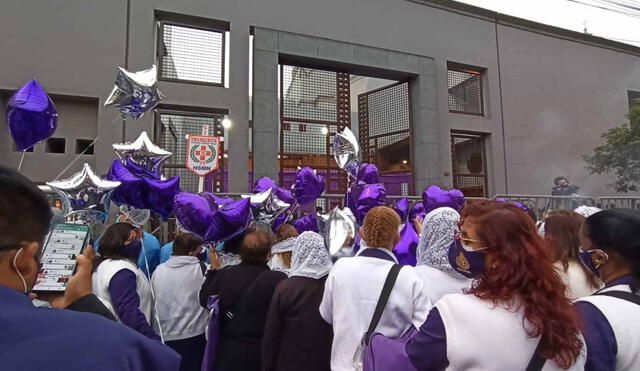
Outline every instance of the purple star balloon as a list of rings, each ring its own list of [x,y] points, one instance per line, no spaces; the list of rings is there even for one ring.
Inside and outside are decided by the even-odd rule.
[[[56,131],[58,114],[52,101],[36,80],[31,80],[26,84],[11,97],[7,105],[6,114],[6,121],[9,132],[14,140],[19,151],[25,151],[39,142],[50,137]]]

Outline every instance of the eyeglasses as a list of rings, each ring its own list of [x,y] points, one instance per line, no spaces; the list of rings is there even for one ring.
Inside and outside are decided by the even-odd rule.
[[[483,242],[479,240],[462,237],[461,232],[457,231],[455,235],[455,238],[459,241],[467,243],[481,243]]]

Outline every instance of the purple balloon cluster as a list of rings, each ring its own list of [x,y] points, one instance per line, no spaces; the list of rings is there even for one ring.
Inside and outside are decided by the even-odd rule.
[[[325,191],[325,178],[309,167],[304,167],[297,171],[295,182],[292,188],[293,194],[297,202],[301,205],[305,205],[313,202]]]
[[[56,131],[58,114],[52,101],[36,80],[30,80],[9,99],[6,110],[6,122],[10,133],[19,151],[25,151],[32,147],[39,142],[51,136]]]
[[[185,192],[181,192],[176,195],[174,200],[176,217],[178,221],[186,230],[199,236],[206,242],[212,242],[225,241],[235,237],[246,230],[251,221],[251,210],[250,199],[246,198],[235,201],[228,198],[221,198],[211,193],[207,192],[196,194]]]
[[[361,163],[356,176],[347,193],[347,206],[351,209],[355,216],[358,223],[361,224],[367,212],[375,207],[384,205],[386,201],[386,189],[379,181],[379,175],[377,167],[373,164]]]
[[[134,163],[131,158],[127,158],[124,164],[119,160],[114,160],[107,176],[107,180],[120,181],[121,185],[113,191],[111,200],[120,205],[124,204],[141,209],[148,209],[161,215],[165,221],[174,213],[174,197],[180,190],[180,177],[176,176],[167,180],[162,180],[158,171],[150,171],[145,167]]]

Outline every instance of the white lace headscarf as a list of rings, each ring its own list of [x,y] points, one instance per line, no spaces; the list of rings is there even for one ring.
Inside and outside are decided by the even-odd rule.
[[[324,243],[324,239],[317,233],[310,231],[306,231],[299,235],[295,241],[292,256],[291,267],[289,277],[298,276],[319,279],[327,275],[332,267],[332,263],[330,255]]]
[[[454,241],[456,233],[459,229],[458,225],[460,218],[459,213],[453,209],[448,207],[443,207],[433,210],[424,217],[417,250],[417,265],[429,265],[442,271],[449,272],[455,272],[448,261],[448,254],[449,248]]]
[[[274,244],[271,251],[272,253],[271,259],[269,260],[268,265],[271,269],[283,272],[288,274],[290,268],[288,264],[286,264],[281,254],[288,252],[292,252],[297,237],[292,237]]]

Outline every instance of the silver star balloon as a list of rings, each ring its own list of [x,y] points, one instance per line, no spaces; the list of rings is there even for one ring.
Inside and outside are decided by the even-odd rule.
[[[46,184],[52,188],[56,193],[60,195],[63,205],[63,211],[65,216],[82,212],[89,212],[106,213],[106,208],[111,192],[122,183],[121,182],[105,180],[96,175],[88,164],[85,163],[81,171],[78,172],[68,179],[48,182]]]
[[[360,162],[360,147],[358,141],[352,131],[347,127],[340,133],[336,133],[333,144],[334,157],[338,167],[345,171],[350,175],[355,178]]]
[[[154,64],[150,69],[135,72],[131,72],[119,67],[114,87],[104,104],[105,107],[114,107],[118,109],[123,118],[139,119],[150,109],[156,106],[157,104],[164,96],[157,88],[157,70]]]
[[[323,232],[325,244],[329,250],[330,254],[334,255],[348,243],[352,245],[355,239],[356,235],[355,217],[349,208],[345,208],[342,210],[337,206],[326,216],[320,216],[324,225]]]
[[[265,191],[253,194],[242,195],[243,198],[250,198],[250,202],[252,206],[255,221],[270,224],[290,207],[290,204],[283,201],[277,196],[273,188],[270,188]]]
[[[129,159],[136,164],[142,166],[147,170],[159,174],[162,166],[165,160],[172,155],[172,153],[161,148],[153,143],[149,138],[145,130],[143,131],[134,142],[120,143],[113,144],[112,147],[116,152],[121,161],[125,164],[127,159]]]

